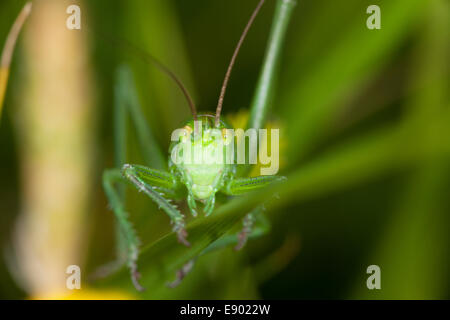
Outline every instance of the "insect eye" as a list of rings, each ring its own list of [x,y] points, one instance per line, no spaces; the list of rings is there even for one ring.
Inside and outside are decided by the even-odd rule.
[[[189,139],[192,132],[193,131],[191,127],[187,126],[185,126],[180,134],[180,139],[184,142],[188,140]]]
[[[223,128],[222,131],[222,136],[224,144],[226,145],[230,143],[232,139],[232,135],[230,131],[232,131],[225,128]]]

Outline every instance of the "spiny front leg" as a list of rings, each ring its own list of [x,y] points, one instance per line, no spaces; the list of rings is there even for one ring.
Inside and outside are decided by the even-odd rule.
[[[122,169],[122,173],[126,179],[127,179],[141,192],[143,192],[158,204],[159,208],[163,209],[171,219],[173,226],[173,230],[177,235],[178,241],[186,246],[190,246],[190,243],[186,239],[187,235],[188,235],[185,229],[184,217],[174,204],[170,204],[171,201],[163,197],[163,193],[157,191],[158,186],[163,184],[165,189],[172,189],[176,187],[176,181],[170,173],[141,166],[125,164]]]
[[[190,246],[190,244],[186,239],[188,235],[188,234],[185,228],[184,216],[182,214],[180,218],[178,218],[172,219],[173,228],[173,232],[177,233],[177,238],[179,242],[188,247]]]
[[[137,290],[142,291],[145,289],[139,284],[140,275],[137,269],[137,262],[139,251],[139,240],[131,223],[128,219],[128,215],[125,209],[118,193],[114,187],[114,183],[123,183],[125,181],[118,169],[112,169],[110,170],[106,170],[103,175],[103,186],[111,207],[117,219],[119,236],[124,242],[124,248],[126,251],[125,255],[127,264],[130,270],[133,283]],[[112,270],[117,266],[120,265],[121,255],[119,253],[119,263],[110,264],[114,267],[109,270],[102,269],[102,272],[108,272]]]

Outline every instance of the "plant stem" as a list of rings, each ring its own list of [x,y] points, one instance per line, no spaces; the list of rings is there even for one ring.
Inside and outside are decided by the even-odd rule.
[[[25,22],[31,11],[32,4],[29,1],[23,8],[16,19],[8,35],[2,52],[0,58],[0,118],[1,116],[2,108],[7,86],[9,75],[9,70],[13,54],[17,39],[22,28]]]
[[[294,0],[278,0],[268,44],[266,51],[262,70],[260,74],[255,93],[251,105],[250,117],[247,127],[258,129],[262,128],[267,117],[269,106],[274,90],[277,67],[282,47],[288,26],[296,1]]]

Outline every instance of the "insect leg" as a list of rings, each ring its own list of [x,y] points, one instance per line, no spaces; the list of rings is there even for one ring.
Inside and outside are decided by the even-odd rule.
[[[206,216],[209,216],[212,212],[215,206],[215,199],[216,197],[214,193],[210,198],[208,198],[206,205],[204,209]]]
[[[286,177],[280,176],[257,176],[259,177],[244,178],[240,178],[232,179],[226,184],[222,190],[225,194],[232,195],[240,195],[266,186],[273,182],[282,181],[286,180]]]
[[[115,95],[114,106],[114,140],[115,148],[114,163],[116,169],[106,170],[103,175],[103,186],[111,207],[116,217],[116,222],[117,260],[97,269],[91,277],[94,278],[103,277],[117,270],[126,262],[130,268],[133,283],[138,290],[144,289],[138,283],[138,274],[136,264],[138,253],[138,239],[127,217],[128,216],[125,210],[125,186],[117,183],[126,182],[121,173],[119,168],[123,166],[126,161],[127,149],[127,125],[128,111],[134,110],[131,114],[134,122],[139,122],[135,125],[140,133],[139,127],[145,126],[142,116],[140,122],[136,121],[140,111],[134,91],[130,73],[126,67],[122,67],[117,70],[116,77]],[[140,139],[143,135],[138,134]]]
[[[187,246],[190,246],[189,242],[186,240],[187,234],[185,227],[184,217],[175,205],[171,204],[171,200],[166,199],[163,192],[158,188],[162,185],[167,186],[167,190],[172,190],[175,186],[175,178],[170,173],[141,166],[125,164],[122,169],[123,176],[135,186],[139,191],[144,193],[157,203],[159,207],[165,211],[171,219],[173,225],[173,231],[177,233],[178,241]]]
[[[173,288],[177,287],[189,272],[193,269],[196,258],[189,260],[183,267],[176,272],[176,278],[173,282],[166,284],[169,286],[167,287]]]
[[[109,266],[114,268],[121,265],[124,259],[125,259],[130,270],[133,283],[137,290],[141,291],[145,289],[138,282],[140,275],[137,269],[137,264],[139,240],[131,223],[128,219],[128,215],[121,199],[120,195],[114,187],[114,183],[122,183],[126,182],[119,169],[111,169],[109,170],[105,170],[103,176],[103,186],[111,207],[116,217],[118,224],[118,231],[122,240],[119,244],[125,245],[126,256],[123,255],[123,251],[119,250],[119,256],[117,264],[110,264]]]
[[[145,183],[154,187],[161,193],[166,197],[170,198],[174,198],[181,197],[181,193],[179,193],[181,186],[174,176],[170,173],[165,171],[155,169],[142,165],[126,164],[122,166],[123,173],[132,173],[142,180]]]
[[[195,199],[193,193],[190,191],[188,191],[187,200],[188,206],[192,215],[195,217],[197,216],[197,212],[196,209],[197,207]],[[192,188],[189,185],[188,189]]]
[[[241,231],[238,235],[238,244],[233,248],[237,251],[243,248],[246,243],[248,239],[248,237],[251,232],[252,231],[255,218],[253,214],[249,213],[244,217],[243,222],[243,227]]]
[[[114,115],[115,165],[116,169],[105,171],[103,177],[103,185],[110,204],[116,217],[116,225],[118,260],[100,268],[95,273],[93,277],[104,276],[116,270],[126,261],[130,268],[133,282],[138,291],[143,289],[138,282],[139,275],[136,264],[138,253],[138,238],[129,221],[125,209],[125,190],[123,185],[113,185],[117,183],[129,182],[124,177],[119,169],[126,163],[127,145],[127,119],[129,114],[136,128],[138,138],[144,153],[144,158],[156,168],[165,168],[164,158],[146,122],[142,112],[129,68],[123,66],[118,69],[116,76]],[[173,181],[172,177],[160,171],[154,171],[148,168],[135,167],[138,176],[145,181],[149,181],[171,196]],[[181,223],[176,223],[180,233],[184,235]]]

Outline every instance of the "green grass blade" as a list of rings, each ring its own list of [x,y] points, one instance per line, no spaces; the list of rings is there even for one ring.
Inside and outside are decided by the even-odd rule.
[[[7,86],[9,75],[9,71],[12,58],[17,39],[22,28],[25,22],[31,11],[32,4],[29,1],[23,8],[16,19],[7,37],[0,59],[0,120],[1,118],[3,104]]]
[[[130,69],[127,67],[121,66],[118,71],[116,91],[118,92],[116,99],[119,106],[117,107],[118,113],[115,119],[117,126],[117,141],[119,150],[124,149],[124,144],[126,147],[126,141],[121,141],[126,139],[126,127],[124,110],[128,110],[132,120],[133,120],[133,126],[137,133],[141,148],[141,151],[147,164],[152,167],[158,169],[162,169],[166,168],[166,162],[162,152],[153,133],[150,129],[145,116],[144,116]],[[121,161],[125,161],[124,155],[120,155]]]
[[[302,45],[303,38],[299,38],[290,55],[296,58],[288,70],[287,82],[291,84],[289,88],[281,98],[279,103],[282,108],[281,114],[287,121],[289,143],[292,147],[289,151],[289,157],[291,165],[310,151],[320,138],[324,137],[331,122],[343,107],[343,99],[351,92],[357,89],[381,69],[387,61],[386,57],[397,49],[418,21],[417,17],[427,2],[423,0],[400,0],[396,1],[380,1],[382,25],[381,30],[370,30],[366,28],[365,22],[368,16],[364,13],[369,3],[358,1],[349,2],[346,6],[352,7],[353,12],[342,14],[337,3],[338,9],[331,18],[338,19],[340,28],[336,29],[334,38],[321,48],[322,52],[316,54],[321,58],[314,60],[310,57],[312,63],[300,61],[297,57],[302,56],[302,50],[309,50]],[[303,37],[304,33],[299,32],[297,37]],[[307,29],[309,33],[316,31]],[[316,13],[319,17],[321,12]]]
[[[263,128],[268,112],[274,91],[277,67],[285,37],[293,10],[296,4],[296,0],[278,0],[269,38],[262,69],[258,81],[255,93],[251,104],[248,128],[253,128],[258,129]]]

